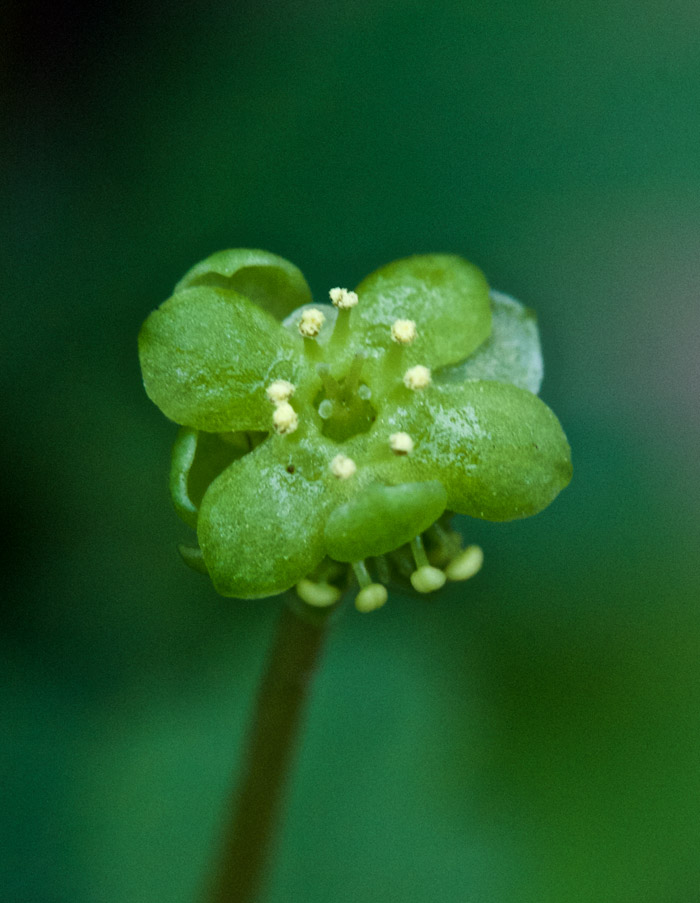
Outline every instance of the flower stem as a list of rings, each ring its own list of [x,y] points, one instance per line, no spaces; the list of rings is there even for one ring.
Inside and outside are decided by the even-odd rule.
[[[295,748],[315,670],[318,664],[330,620],[329,613],[336,608],[316,609],[291,596],[283,609],[266,671],[259,691],[254,719],[249,733],[240,785],[233,797],[231,816],[225,829],[224,838],[214,877],[204,898],[207,903],[253,903],[262,886],[280,818],[285,790],[293,763]]]

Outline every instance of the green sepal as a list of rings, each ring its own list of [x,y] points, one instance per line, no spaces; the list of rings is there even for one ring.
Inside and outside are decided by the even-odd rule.
[[[169,418],[180,424],[212,432],[239,430],[266,430],[271,426],[271,409],[265,394],[265,387],[276,378],[297,380],[302,363],[298,342],[268,314],[245,297],[235,292],[212,287],[199,287],[183,290],[166,301],[147,318],[139,335],[139,351],[145,388],[149,396]]]
[[[433,375],[436,381],[453,383],[477,379],[511,383],[535,394],[539,392],[543,375],[543,362],[536,316],[534,312],[514,299],[500,292],[491,291],[492,331],[488,338],[464,361],[444,368]]]
[[[328,554],[333,559],[344,562],[357,562],[367,557],[385,554],[408,542],[432,525],[445,510],[448,495],[441,483],[434,481],[415,482],[389,486],[378,483],[371,484],[334,510],[329,517],[325,529],[325,543]]]
[[[287,260],[269,252],[257,249],[230,249],[217,252],[192,267],[175,287],[175,294],[187,288],[198,286],[213,286],[232,290],[249,298],[280,321],[294,309],[311,301],[311,292],[301,271]]]
[[[196,430],[181,426],[172,450],[169,485],[171,497],[177,514],[188,526],[196,527],[198,508],[191,498],[189,488],[189,477],[196,454],[199,434]]]
[[[401,468],[405,479],[439,479],[448,492],[447,507],[455,512],[494,521],[503,521],[530,516],[545,508],[569,482],[572,474],[569,445],[557,418],[539,398],[528,391],[506,383],[477,381],[445,386],[434,385],[418,393],[402,393],[403,399],[385,408],[377,425],[377,437],[400,431],[408,432],[415,442],[412,454],[395,462],[394,470]],[[381,454],[383,446],[378,446],[377,455]]]
[[[491,313],[488,285],[482,271],[456,255],[433,254],[415,256],[395,261],[379,269],[365,278],[356,289],[360,301],[353,311],[352,333],[354,342],[371,355],[379,349],[385,349],[392,344],[390,332],[392,324],[398,319],[409,319],[416,322],[418,335],[414,343],[403,350],[407,365],[419,363],[433,368],[462,361],[488,337],[491,327]]]
[[[316,568],[325,555],[323,532],[328,508],[336,502],[328,482],[318,477],[328,472],[329,451],[324,443],[316,441],[308,444],[291,442],[285,437],[272,436],[252,452],[231,465],[211,484],[203,499],[198,518],[197,532],[206,565],[217,591],[223,595],[242,598],[259,598],[277,594],[291,587]]]
[[[240,432],[221,434],[204,432],[181,426],[172,450],[170,477],[170,493],[176,511],[183,521],[192,527],[196,527],[199,506],[206,490],[213,480],[235,460],[250,452],[263,439],[265,434]]]
[[[192,547],[182,543],[178,545],[178,551],[184,563],[193,570],[201,574],[208,576],[208,572],[205,564],[201,550],[197,547]]]

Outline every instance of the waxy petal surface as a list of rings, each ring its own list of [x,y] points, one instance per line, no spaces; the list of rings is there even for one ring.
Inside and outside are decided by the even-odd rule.
[[[369,485],[331,513],[325,528],[325,541],[328,554],[337,561],[356,562],[367,557],[384,554],[410,541],[433,524],[445,510],[447,495],[441,483],[433,480],[419,483],[415,482],[390,486],[374,483]]]
[[[545,508],[568,483],[571,477],[570,449],[557,417],[541,400],[528,391],[506,383],[477,381],[447,386],[432,385],[417,398],[405,394],[383,412],[377,426],[377,436],[402,430],[410,433],[415,443],[412,453],[399,462],[407,480],[439,479],[448,491],[447,508],[459,513],[494,521],[502,521],[530,516]]]
[[[456,255],[434,254],[405,258],[384,266],[364,279],[357,288],[359,303],[353,311],[353,331],[358,328],[363,333],[357,340],[359,347],[371,353],[391,346],[390,330],[396,319],[410,319],[416,322],[419,337],[405,351],[406,364],[419,363],[432,368],[458,362],[464,359],[486,339],[491,329],[491,311],[488,285],[482,271]]]
[[[313,570],[325,556],[323,533],[329,507],[335,503],[333,494],[327,491],[327,482],[317,477],[327,469],[328,453],[324,445],[319,452],[287,442],[284,438],[271,437],[251,453],[236,461],[211,484],[204,497],[198,518],[197,531],[205,562],[218,592],[226,596],[253,598],[275,595],[291,587]]]
[[[303,365],[299,351],[299,343],[267,313],[245,297],[232,291],[211,287],[199,287],[184,290],[173,296],[147,318],[139,335],[139,350],[145,387],[149,396],[169,418],[180,424],[208,431],[265,430],[270,428],[271,412],[264,388],[276,378],[296,380]]]

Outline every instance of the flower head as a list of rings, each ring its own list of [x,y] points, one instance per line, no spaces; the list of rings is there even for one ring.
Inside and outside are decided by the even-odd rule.
[[[331,289],[331,304],[314,305],[300,270],[283,259],[263,251],[235,250],[217,253],[189,270],[170,298],[149,316],[138,339],[146,392],[164,413],[182,426],[173,454],[171,490],[178,513],[196,529],[200,549],[182,552],[188,562],[208,572],[220,594],[248,598],[271,596],[293,587],[309,605],[333,604],[351,580],[358,582],[357,607],[366,612],[385,604],[387,579],[404,580],[420,593],[432,592],[449,580],[466,580],[479,570],[483,557],[478,545],[465,548],[448,524],[453,513],[497,521],[529,516],[547,506],[571,478],[569,447],[556,417],[537,397],[542,371],[536,324],[530,312],[509,297],[490,291],[480,270],[453,255],[424,255],[397,261],[371,274],[355,290]]]

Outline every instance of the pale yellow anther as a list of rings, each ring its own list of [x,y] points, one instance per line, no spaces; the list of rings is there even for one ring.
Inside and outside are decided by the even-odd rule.
[[[276,407],[273,416],[273,427],[278,434],[285,435],[294,432],[298,426],[298,417],[296,412],[288,402],[283,402]]]
[[[322,582],[318,583],[305,578],[296,585],[296,590],[299,597],[308,604],[314,607],[327,607],[337,602],[341,595],[341,590],[330,584]]]
[[[446,583],[446,575],[442,570],[428,565],[423,565],[411,574],[410,580],[415,590],[421,593],[430,593],[438,590]]]
[[[413,451],[414,445],[413,441],[410,435],[404,432],[398,432],[390,435],[389,440],[390,447],[393,453],[399,456],[404,456],[409,454]]]
[[[316,308],[309,308],[303,312],[298,327],[299,331],[302,336],[310,338],[317,337],[326,318],[323,312]]]
[[[339,309],[349,309],[357,305],[359,300],[357,294],[344,288],[337,287],[330,290],[329,295],[334,306]]]
[[[295,391],[295,387],[291,382],[281,379],[273,382],[267,387],[266,392],[269,401],[276,405],[279,405],[288,401]]]
[[[357,466],[354,460],[342,454],[337,454],[332,460],[330,464],[330,469],[333,475],[340,480],[346,480],[351,478],[357,470]]]
[[[405,372],[403,379],[405,386],[412,390],[421,390],[429,386],[432,380],[430,369],[422,365],[416,365]]]
[[[386,602],[388,598],[388,593],[386,589],[382,584],[375,583],[371,583],[361,589],[356,597],[355,602],[356,609],[361,612],[366,613],[373,611],[383,606]]]
[[[417,336],[417,331],[415,322],[411,320],[398,319],[393,324],[391,328],[391,337],[394,342],[403,345],[408,345],[412,343]]]
[[[448,565],[445,570],[448,579],[452,581],[461,581],[466,580],[472,577],[481,569],[484,559],[484,554],[482,548],[476,545],[471,545],[460,552]]]

